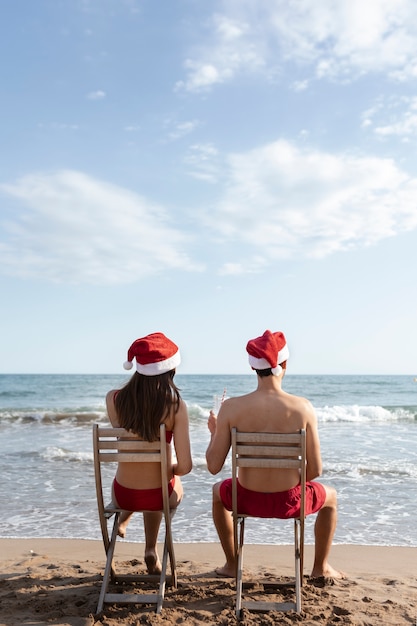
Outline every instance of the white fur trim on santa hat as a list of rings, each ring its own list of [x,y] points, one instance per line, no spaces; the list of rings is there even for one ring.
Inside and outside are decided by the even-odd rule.
[[[253,369],[261,370],[270,368],[274,369],[276,368],[271,368],[271,364],[264,358],[257,358],[251,355],[248,356],[249,363]],[[277,367],[289,358],[289,350],[287,344],[278,352],[277,359]],[[279,369],[282,370],[282,368]]]

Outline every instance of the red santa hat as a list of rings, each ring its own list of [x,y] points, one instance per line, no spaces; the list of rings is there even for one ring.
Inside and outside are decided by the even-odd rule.
[[[136,370],[141,374],[148,376],[153,376],[165,373],[176,368],[180,363],[181,360],[178,346],[163,334],[158,332],[148,335],[133,342],[128,351],[127,360],[124,364],[124,369],[131,369],[133,365],[132,360],[136,358]]]
[[[273,333],[267,329],[262,336],[251,340],[247,344],[246,349],[249,355],[249,363],[253,369],[258,370],[271,368],[273,375],[279,375],[282,371],[280,364],[287,360],[289,356],[289,352],[284,334],[280,332]]]

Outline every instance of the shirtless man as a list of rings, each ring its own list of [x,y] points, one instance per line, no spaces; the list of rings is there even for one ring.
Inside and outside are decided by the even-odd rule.
[[[344,578],[343,574],[330,566],[328,559],[337,522],[337,499],[335,489],[312,481],[322,473],[322,465],[316,415],[309,400],[289,394],[282,389],[282,380],[285,374],[289,353],[284,335],[280,332],[272,333],[267,330],[262,336],[247,342],[250,366],[257,372],[257,389],[246,395],[225,400],[217,417],[211,410],[208,422],[211,439],[206,452],[207,467],[211,474],[216,474],[222,469],[231,445],[231,430],[234,426],[239,430],[249,432],[292,432],[306,428],[307,481],[306,514],[318,512],[315,528],[315,557],[311,577]],[[265,515],[270,507],[271,499],[283,512],[282,517],[296,517],[300,491],[298,470],[277,469],[265,471],[255,468],[239,468],[238,489],[239,508],[241,512],[256,515],[255,507],[260,507],[257,512]],[[221,576],[236,577],[233,531],[231,485],[231,478],[213,485],[213,518],[226,559],[225,565],[215,571]],[[292,511],[288,514],[289,496]]]

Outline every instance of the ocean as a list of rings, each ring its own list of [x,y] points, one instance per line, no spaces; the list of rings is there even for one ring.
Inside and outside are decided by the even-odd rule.
[[[26,538],[35,537],[101,539],[96,505],[92,445],[92,424],[107,424],[104,399],[108,390],[122,386],[129,378],[123,375],[0,375],[0,425],[1,441],[0,472],[0,503],[5,514],[0,528],[0,538]],[[339,517],[334,543],[394,546],[417,546],[417,530],[414,513],[417,502],[417,380],[411,376],[316,376],[286,374],[283,387],[289,392],[307,397],[314,405],[318,418],[324,470],[321,481],[335,487],[338,491]],[[173,520],[174,541],[182,543],[219,541],[211,518],[211,485],[230,474],[230,460],[218,476],[211,476],[205,466],[205,452],[209,439],[207,419],[215,395],[222,395],[225,388],[227,397],[249,392],[256,387],[256,374],[240,375],[176,375],[176,381],[188,407],[194,467],[192,473],[182,478],[185,496]],[[291,522],[263,520],[252,520],[247,524],[246,541],[250,543],[287,543],[293,539]],[[137,514],[129,527],[128,540],[143,542],[143,519]],[[306,543],[313,543],[314,515],[306,523]],[[107,476],[109,486],[113,475],[112,470]]]

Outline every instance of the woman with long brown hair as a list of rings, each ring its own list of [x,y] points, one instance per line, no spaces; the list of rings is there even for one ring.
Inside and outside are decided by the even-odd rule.
[[[175,371],[180,362],[180,353],[177,345],[160,332],[148,335],[133,342],[128,351],[128,358],[124,365],[125,369],[130,369],[136,359],[136,371],[126,385],[119,390],[111,390],[106,397],[108,416],[113,427],[121,427],[135,434],[142,440],[153,441],[159,439],[160,424],[164,423],[166,427],[166,440],[169,477],[167,476],[170,507],[175,509],[183,498],[183,490],[180,477],[190,472],[192,467],[187,408],[174,381]],[[119,527],[119,536],[125,536],[127,526],[134,511],[148,509],[144,516],[145,542],[145,561],[149,574],[160,573],[160,563],[157,551],[157,539],[162,516],[162,494],[160,470],[155,463],[138,464],[125,462],[119,463],[113,485],[112,493],[115,504],[124,510]],[[172,461],[171,440],[174,444],[176,463]]]

